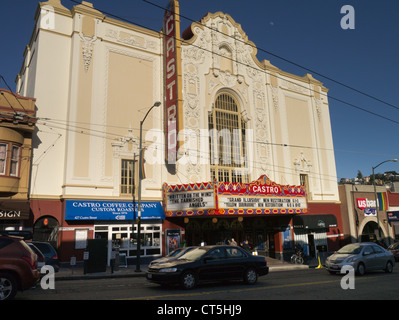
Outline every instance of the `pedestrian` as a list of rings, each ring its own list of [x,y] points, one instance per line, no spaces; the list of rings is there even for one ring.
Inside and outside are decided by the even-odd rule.
[[[249,252],[251,252],[251,250],[248,243],[248,240],[244,240],[242,247],[244,249]]]
[[[234,239],[233,237],[230,242],[230,245],[235,246],[237,246],[237,243]]]

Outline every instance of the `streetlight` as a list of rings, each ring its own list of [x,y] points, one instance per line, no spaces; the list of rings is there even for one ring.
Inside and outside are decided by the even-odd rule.
[[[397,159],[393,159],[389,160],[386,160],[373,167],[372,168],[373,181],[375,200],[375,207],[377,215],[377,225],[379,236],[379,240],[381,240],[381,233],[379,219],[379,211],[377,203],[377,196],[375,178],[375,169],[382,164],[388,162],[396,162],[399,160]]]
[[[141,186],[142,174],[139,174],[138,198],[138,205],[137,226],[137,251],[136,268],[135,272],[141,272],[140,267],[140,259],[141,241],[140,236],[141,238]],[[140,120],[140,132],[139,153],[139,172],[141,172],[143,162],[142,141],[142,127],[144,122],[151,110],[155,107],[159,107],[161,104],[161,102],[157,101],[152,106],[147,112],[145,116],[141,122]]]

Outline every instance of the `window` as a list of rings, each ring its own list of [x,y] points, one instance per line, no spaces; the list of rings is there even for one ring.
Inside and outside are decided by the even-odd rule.
[[[209,126],[210,136],[209,141],[211,173],[211,180],[216,179],[225,182],[249,182],[249,177],[247,169],[246,140],[246,121],[242,118],[238,103],[234,97],[227,93],[220,93],[217,97],[213,108],[209,115]]]
[[[0,145],[0,174],[3,175],[5,174],[6,167],[6,163],[7,147],[9,145],[2,143]]]
[[[240,249],[236,248],[227,248],[226,250],[227,254],[227,258],[241,258],[246,257],[245,255]]]
[[[0,175],[7,175],[15,177],[19,176],[20,155],[21,151],[21,147],[17,145],[5,143],[0,143]],[[11,155],[10,153],[9,149],[11,151]]]
[[[300,174],[300,185],[304,186],[305,188],[306,196],[308,196],[309,186],[308,175],[306,174]]]
[[[137,178],[138,174],[135,169],[136,165],[136,161],[132,160],[130,160],[122,159],[121,166],[121,176],[120,193],[126,195],[132,195],[135,190],[135,182],[137,182]]]
[[[12,148],[11,158],[10,175],[12,176],[16,176],[18,175],[19,161],[20,147],[18,146],[13,145]]]

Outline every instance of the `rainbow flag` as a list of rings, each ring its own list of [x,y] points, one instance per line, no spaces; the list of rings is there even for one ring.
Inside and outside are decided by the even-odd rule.
[[[388,208],[387,197],[385,192],[383,193],[377,193],[378,200],[379,206],[379,210],[384,211],[386,211]]]

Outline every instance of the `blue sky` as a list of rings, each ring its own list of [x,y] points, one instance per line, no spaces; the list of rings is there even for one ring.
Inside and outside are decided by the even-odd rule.
[[[272,64],[285,71],[301,76],[309,72],[329,89],[330,112],[338,179],[345,177],[355,177],[359,169],[364,176],[371,174],[372,167],[387,159],[399,158],[399,101],[398,97],[399,85],[399,20],[397,16],[399,9],[399,0],[348,0],[344,1],[336,0],[200,0],[180,0],[181,28],[182,32],[191,22],[183,17],[197,21],[208,12],[222,11],[231,15],[236,22],[240,23],[249,38],[258,48],[258,60],[270,60]],[[0,11],[1,48],[0,63],[0,72],[14,91],[15,85],[14,80],[21,67],[24,49],[30,39],[34,24],[34,15],[39,1],[33,0],[4,1]],[[150,2],[165,7],[168,0],[91,0],[95,8],[121,17],[139,25],[155,30],[160,30],[162,26],[163,10],[149,3]],[[345,5],[352,5],[355,11],[355,30],[345,30],[341,28],[341,20],[345,14],[341,14],[341,8]],[[399,163],[388,162],[377,169],[377,173],[392,170],[399,172]],[[62,4],[70,9],[80,1],[62,0]],[[369,97],[338,84],[332,80],[339,82],[369,95]],[[1,82],[0,87],[4,88],[5,84]]]

